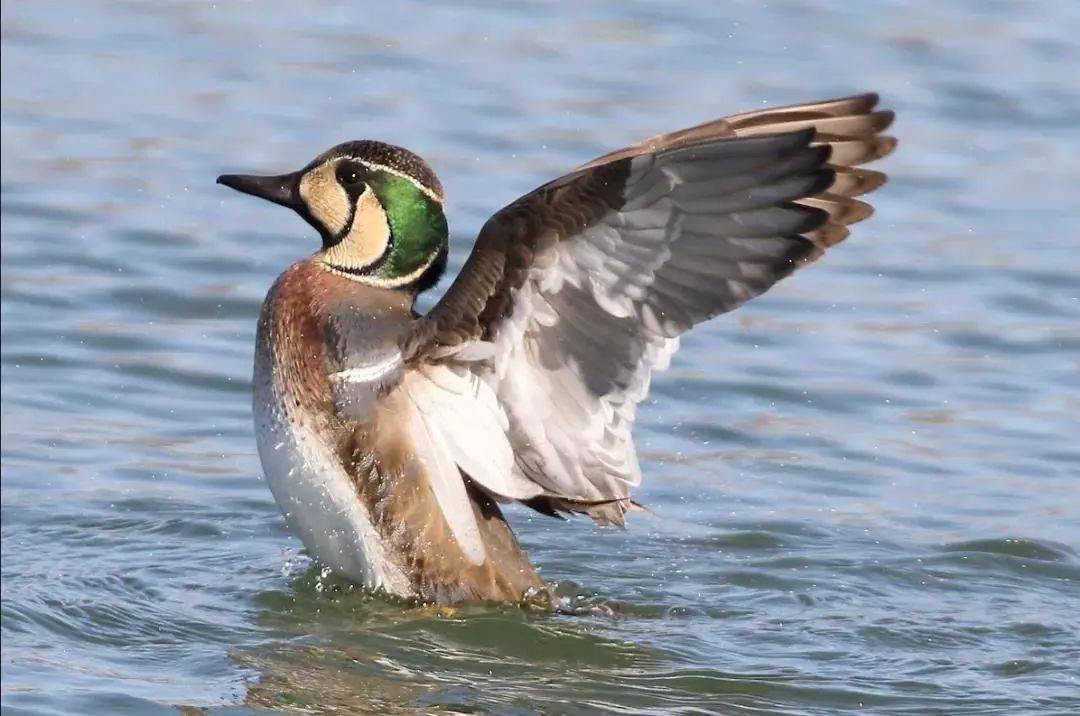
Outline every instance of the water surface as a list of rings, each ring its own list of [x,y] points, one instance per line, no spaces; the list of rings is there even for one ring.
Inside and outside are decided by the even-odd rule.
[[[1080,320],[1078,12],[1074,2],[786,2],[502,4],[5,3],[3,8],[2,551],[2,702],[5,713],[244,713],[257,708],[380,713],[1074,713],[1080,710]],[[640,412],[637,437],[647,483],[636,496],[652,510],[619,532],[512,511],[509,517],[546,577],[589,612],[574,617],[504,608],[423,609],[370,596],[319,570],[289,535],[260,475],[250,423],[249,378],[255,318],[265,290],[280,270],[316,247],[311,231],[295,217],[212,184],[221,171],[291,171],[336,142],[368,136],[406,145],[431,160],[448,191],[455,272],[486,216],[517,195],[593,156],[657,132],[754,107],[854,93],[875,88],[898,113],[899,152],[884,164],[892,182],[872,197],[879,213],[838,250],[759,300],[692,333]]]

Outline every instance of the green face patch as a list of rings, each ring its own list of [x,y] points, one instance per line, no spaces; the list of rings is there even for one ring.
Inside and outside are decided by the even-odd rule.
[[[442,206],[428,196],[412,181],[388,172],[380,171],[370,179],[370,185],[385,210],[391,238],[390,254],[376,274],[381,278],[394,279],[409,275],[431,263],[441,250],[448,246],[448,228]]]

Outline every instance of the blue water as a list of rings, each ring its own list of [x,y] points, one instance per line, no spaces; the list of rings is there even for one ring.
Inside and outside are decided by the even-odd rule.
[[[1080,9],[1075,2],[829,3],[789,0],[772,3],[320,3],[3,3],[2,112],[2,707],[6,713],[241,713],[266,708],[313,713],[1075,713],[1080,711],[1080,202]],[[689,334],[670,371],[659,375],[636,431],[647,483],[636,496],[653,510],[620,532],[511,510],[510,519],[545,576],[584,607],[578,617],[479,606],[441,612],[369,596],[314,566],[285,527],[261,478],[250,425],[249,378],[256,310],[275,275],[318,243],[302,221],[213,185],[221,171],[291,171],[334,143],[364,136],[403,144],[429,158],[448,190],[454,274],[485,216],[519,194],[585,160],[653,133],[756,107],[874,90],[898,113],[899,151],[882,165],[892,182],[871,197],[879,213],[830,255],[758,300]]]

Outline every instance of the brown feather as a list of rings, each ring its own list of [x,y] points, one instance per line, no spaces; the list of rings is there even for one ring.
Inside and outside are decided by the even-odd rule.
[[[424,601],[447,603],[466,601],[501,601],[520,602],[532,592],[543,589],[544,584],[524,553],[496,503],[463,475],[474,514],[486,552],[486,559],[480,566],[471,562],[459,546],[431,489],[423,466],[414,453],[407,433],[401,427],[412,409],[407,398],[396,389],[377,403],[375,419],[369,425],[349,424],[338,430],[339,453],[380,535],[401,564],[414,592]]]

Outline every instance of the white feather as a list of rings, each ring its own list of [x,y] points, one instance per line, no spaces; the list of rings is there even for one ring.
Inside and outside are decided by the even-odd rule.
[[[411,415],[403,416],[413,450],[423,466],[430,486],[451,531],[462,552],[470,562],[479,565],[484,563],[486,554],[468,495],[461,475],[450,448],[440,428],[436,411],[426,412],[424,408],[432,406],[431,391],[438,390],[430,381],[415,372],[407,375],[402,385],[414,408]]]
[[[331,381],[346,383],[372,383],[388,375],[402,365],[401,354],[396,351],[378,361],[330,374]]]
[[[526,499],[541,493],[540,486],[514,472],[514,453],[508,438],[508,421],[490,385],[466,367],[449,364],[423,365],[409,377],[412,387],[410,394],[430,425],[444,440],[455,464],[475,481],[500,498]],[[421,387],[421,380],[428,382]]]
[[[314,557],[334,570],[370,588],[381,589],[398,596],[413,596],[408,579],[398,565],[392,561],[362,502],[357,499],[355,486],[338,459],[306,423],[304,415],[290,412],[289,401],[284,399],[278,390],[270,387],[273,382],[256,373],[256,385],[269,387],[255,392],[253,407],[259,456],[271,491],[290,528]]]

